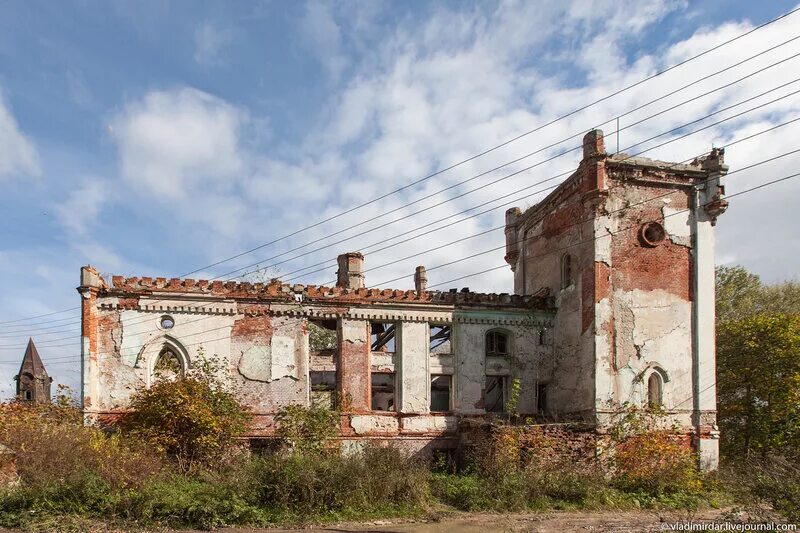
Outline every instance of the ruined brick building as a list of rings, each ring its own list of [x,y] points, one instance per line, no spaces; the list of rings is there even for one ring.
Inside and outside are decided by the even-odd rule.
[[[109,420],[125,410],[133,393],[160,375],[183,372],[203,355],[215,354],[253,414],[252,438],[270,435],[276,410],[289,403],[334,402],[343,409],[341,435],[346,443],[367,439],[398,439],[411,446],[446,446],[455,442],[460,420],[509,410],[546,420],[582,420],[601,428],[623,402],[660,404],[692,435],[706,467],[714,468],[717,456],[714,327],[714,224],[726,207],[721,180],[727,169],[718,150],[687,166],[605,153],[601,131],[592,131],[585,137],[583,158],[577,170],[542,201],[524,212],[511,208],[506,214],[506,258],[514,275],[514,294],[483,294],[467,291],[428,291],[424,267],[415,272],[416,290],[365,288],[363,256],[357,252],[340,255],[337,286],[289,285],[276,280],[267,284],[139,277],[102,279],[92,267],[83,267],[79,291],[83,300],[83,406],[88,420]]]

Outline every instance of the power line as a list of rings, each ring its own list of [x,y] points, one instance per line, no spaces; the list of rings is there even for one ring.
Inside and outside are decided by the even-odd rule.
[[[639,120],[620,129],[627,129],[643,122],[651,119],[664,113],[674,109],[689,102],[691,102],[717,91],[731,86],[742,81],[766,70],[774,67],[796,57],[800,54],[795,54],[788,57],[761,68],[744,76],[726,84],[691,98],[678,104],[672,106],[666,109]],[[471,193],[492,184],[490,183],[467,192],[461,195],[459,195],[448,200],[432,206],[430,206],[427,208],[402,218],[363,232],[325,246],[325,248],[332,246],[356,237],[376,230],[404,219],[424,211],[437,207],[437,206],[448,202]],[[720,112],[727,110],[759,97],[793,83],[799,80],[794,80],[794,81],[784,84],[763,93],[754,97],[750,98],[728,107],[720,109],[698,120],[698,121],[703,120],[708,117]],[[762,54],[769,50],[772,50],[787,43],[800,38],[800,36],[797,36],[790,39],[765,51],[760,52],[757,54],[739,62],[736,64],[741,64]],[[729,66],[717,72],[689,83],[683,87],[687,87],[693,85],[698,82],[709,78],[726,70],[729,70],[733,66]],[[557,175],[529,186],[523,188],[523,190],[528,189],[534,186],[559,177],[570,174],[573,170],[568,171]],[[313,252],[309,252],[300,255],[275,264],[269,266],[275,266],[303,256],[308,255]],[[639,107],[634,109],[640,109],[648,105],[653,102],[663,99],[666,95],[657,98],[645,104],[640,105]],[[552,144],[547,147],[555,146],[575,136],[581,135],[581,132],[556,143]],[[262,267],[252,272],[248,272],[236,277],[242,277],[245,275],[268,268],[269,267]],[[492,202],[498,200],[496,199],[490,202],[485,202],[485,203],[467,210],[460,212],[464,213],[476,208],[481,206],[480,205],[485,205]],[[636,144],[632,145],[632,147],[642,144],[659,136],[656,136]],[[457,214],[449,216],[429,224],[428,225],[434,224],[451,217],[461,213],[457,213]],[[494,181],[493,183],[500,181],[516,174],[509,175]],[[293,271],[292,273],[301,271],[311,267],[306,267]],[[681,90],[679,89],[668,93],[673,94]],[[629,111],[619,116],[623,116],[628,114],[632,111]],[[676,129],[679,129],[693,123],[688,123],[683,126]],[[55,342],[58,340],[54,339],[46,342]],[[532,152],[530,155],[540,152],[541,150],[536,151],[538,152]],[[530,169],[531,167],[526,168],[528,169],[523,169],[520,172]],[[663,135],[675,130],[671,130],[661,135]],[[303,274],[303,276],[313,273],[314,272]],[[566,151],[558,155],[565,155]],[[386,246],[380,250],[388,248],[390,246]],[[508,164],[497,168],[501,168],[508,165]],[[405,243],[406,242],[412,239],[406,239]],[[409,232],[406,232],[398,236],[400,236]],[[645,152],[643,151],[636,155],[643,153]],[[470,180],[465,180],[468,181],[475,178],[470,178]],[[668,143],[663,143],[661,146]],[[302,277],[301,275],[296,277]],[[522,158],[527,157],[526,155]],[[397,244],[402,244],[400,243],[394,243]],[[306,245],[299,247],[301,248]],[[508,194],[504,196],[509,196]],[[411,203],[416,203],[415,201]],[[466,218],[471,218],[470,216]],[[396,238],[396,236],[391,238]],[[384,240],[380,242],[385,242]],[[22,329],[18,331],[23,331]],[[580,147],[576,147],[576,149]],[[416,230],[411,231],[417,231]]]
[[[428,272],[466,260],[500,250],[505,249],[507,245],[503,245],[480,252],[443,264],[425,269]],[[749,170],[753,168],[800,152],[800,147],[798,149],[764,160],[758,162],[729,173],[728,175],[743,171]],[[679,191],[673,190],[624,207],[608,212],[608,215],[620,212],[624,212],[632,207],[674,194]],[[589,218],[573,222],[564,226],[565,229],[585,223],[593,219]],[[378,285],[391,283],[408,277],[407,275],[378,283]],[[424,253],[437,250],[451,244],[449,243],[429,250]],[[381,266],[385,266],[406,260],[409,258],[404,258],[393,262],[387,263]],[[526,239],[514,241],[515,246],[520,243],[524,243]],[[702,180],[701,184],[707,183],[710,179]]]
[[[641,227],[641,221],[636,224],[608,233],[580,241],[558,249],[531,256],[537,258],[564,251],[579,245],[588,243],[632,229]],[[727,196],[726,200],[739,196],[800,176],[800,173],[796,173],[761,184]],[[507,264],[502,265],[428,286],[434,287],[497,270],[501,268],[508,268]],[[729,175],[746,170],[765,163],[770,162],[785,156],[800,152],[800,148],[759,162],[727,174]],[[190,337],[214,331],[231,328],[230,324],[183,335],[182,338]],[[189,346],[229,339],[230,335],[216,339],[206,340],[195,343],[183,344],[185,346]],[[489,250],[460,259],[448,264],[463,261],[495,250]],[[75,360],[73,356],[52,357],[47,361],[66,360]],[[663,216],[662,218],[673,216],[691,211],[691,209],[684,209]],[[673,193],[673,192],[652,197],[638,204],[643,203],[657,199]],[[694,186],[695,188],[715,178],[709,178]],[[514,242],[517,244],[526,242],[529,238],[524,238]],[[11,361],[2,361],[0,364],[19,364]],[[146,342],[133,348],[140,349],[149,343]],[[430,269],[439,268],[447,265],[441,265]],[[653,219],[654,223],[662,219]],[[204,317],[193,322],[208,318]]]
[[[755,32],[778,21],[790,16],[799,11],[799,6],[736,36],[631,84],[534,128],[474,155],[443,168],[424,177],[378,197],[353,207],[310,225],[258,246],[179,276],[184,277],[238,258],[333,220],[379,201],[418,184],[497,150],[529,135],[614,97],[693,61]],[[76,306],[63,310],[50,313],[1,322],[0,325],[14,323],[57,314],[74,310],[80,307]]]
[[[658,72],[574,110],[483,151],[387,193],[310,225],[263,244],[179,276],[184,277],[238,258],[333,220],[386,198],[436,176],[495,151],[529,135],[614,97],[699,58],[757,31],[800,10],[800,6],[745,32]]]
[[[488,183],[380,225],[328,244],[324,246],[257,269],[240,274],[235,278],[240,278],[317,252],[321,249],[327,248],[369,233],[415,216],[520,174],[582,148],[581,144],[535,163],[529,166],[493,180]],[[629,146],[626,150],[675,132],[686,127],[733,108],[800,81],[800,77],[789,82],[729,106],[718,109],[696,120],[692,121]],[[403,209],[433,195],[424,198],[410,203],[344,229],[326,235],[308,243],[250,265],[228,272],[217,277],[223,277],[257,265],[266,260],[271,260],[316,243],[359,226],[365,223]],[[701,131],[738,117],[742,115],[793,95],[798,91],[788,94],[695,131]],[[694,98],[673,107],[645,118],[622,129],[626,129],[653,118],[695,99]],[[558,175],[544,181],[559,177]]]
[[[657,148],[676,141],[737,117],[775,102],[799,92],[799,90],[739,113],[735,115],[687,133],[654,146],[650,147],[635,154],[626,156],[622,161],[635,157],[650,150]],[[674,131],[680,130],[689,125],[703,120],[708,117],[764,95],[777,89],[777,88],[765,92],[714,112],[708,115],[654,136],[642,141],[636,143],[630,146],[637,146],[645,143]],[[58,339],[52,339],[39,344],[43,347],[53,347],[66,346],[69,344],[45,344],[71,339],[71,336]],[[23,345],[0,345],[0,348],[23,348]],[[390,283],[407,277],[403,276],[395,279],[386,281],[381,283]],[[145,322],[153,319],[148,317],[142,319],[139,323]],[[777,87],[780,88],[800,80],[799,79]],[[440,265],[429,269],[431,270],[447,265]],[[204,320],[209,317],[204,317],[196,320]],[[447,264],[463,261],[462,259]],[[502,246],[495,249],[502,249]]]
[[[511,205],[546,191],[556,188],[559,184],[555,184],[533,192],[480,212],[400,241],[390,244],[372,251],[371,253],[379,252],[463,222],[472,218],[478,217],[503,207]],[[446,220],[513,195],[520,191],[516,191],[486,202],[479,204],[468,209],[412,229],[363,247],[358,250],[362,252],[374,246],[382,244],[387,240],[391,240],[433,225]],[[324,268],[314,270],[286,279],[287,282],[319,272],[327,270],[330,266],[329,262],[336,258],[333,258],[289,272],[288,275],[322,265],[329,265]],[[726,144],[726,148],[772,131],[779,128],[798,121],[800,117],[798,117],[748,136]],[[572,169],[547,180],[539,181],[520,190],[529,189],[552,179],[572,173],[576,170]],[[505,228],[504,224],[474,235],[475,236]],[[367,268],[364,272],[372,271],[387,265]],[[695,158],[689,158],[677,164],[691,161]]]
[[[66,309],[38,315],[12,320],[0,322],[0,325],[9,324],[45,317],[63,313],[77,309],[79,307],[73,307]]]
[[[738,196],[797,177],[800,173],[796,173],[760,185],[725,197],[728,201],[731,198]],[[578,242],[560,249],[554,250],[541,255],[547,255],[566,250],[575,246],[613,235],[622,231],[638,228],[640,226],[637,224],[622,229],[615,232],[611,232],[594,238]],[[448,284],[463,279],[480,275],[503,268],[508,268],[508,263],[500,266],[495,267],[442,282],[428,286],[434,287]],[[666,217],[676,215],[689,211],[689,208],[663,216]]]

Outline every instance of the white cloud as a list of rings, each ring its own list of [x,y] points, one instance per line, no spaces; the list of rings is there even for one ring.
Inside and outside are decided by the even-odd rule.
[[[110,199],[110,191],[106,182],[96,179],[86,179],[77,189],[70,192],[66,200],[55,208],[56,215],[65,227],[76,234],[83,235],[96,219],[104,206]]]
[[[149,92],[141,101],[129,103],[112,123],[113,135],[119,150],[123,175],[135,190],[174,199],[201,187],[211,187],[215,189],[228,189],[231,182],[244,167],[239,144],[240,130],[247,116],[239,109],[211,95],[195,89],[182,89]]]
[[[330,76],[334,81],[338,81],[344,70],[348,66],[349,62],[343,50],[343,42],[341,30],[334,16],[333,9],[330,3],[313,0],[306,3],[304,14],[300,22],[300,28],[311,49],[319,56],[320,60]]]
[[[21,176],[37,177],[41,175],[41,168],[38,153],[33,143],[22,133],[16,120],[0,92],[0,179]]]
[[[224,49],[232,43],[234,36],[234,32],[229,29],[222,29],[210,23],[206,22],[201,24],[196,28],[194,36],[195,46],[194,59],[199,65],[208,67],[222,64],[224,59],[223,54]]]
[[[665,0],[638,12],[631,2],[610,2],[602,9],[592,9],[585,1],[539,8],[528,2],[503,2],[496,10],[453,12],[438,6],[424,22],[401,20],[372,45],[369,55],[359,59],[345,47],[368,40],[360,34],[344,36],[346,9],[312,2],[307,4],[304,25],[322,61],[333,58],[330,75],[352,73],[331,96],[316,125],[300,145],[285,150],[291,157],[258,154],[242,139],[247,113],[218,98],[192,89],[154,92],[126,108],[115,128],[126,177],[140,192],[164,196],[181,223],[191,226],[202,239],[211,261],[273,239],[381,195],[604,96],[752,27],[747,21],[702,29],[681,43],[666,43],[653,54],[629,57],[625,51],[666,15],[685,4]],[[577,151],[433,209],[413,213],[578,145],[584,132],[625,111],[719,69],[785,38],[786,26],[776,25],[721,51],[554,124],[490,154],[392,196],[224,266],[224,271],[259,260],[264,265],[302,253],[309,254],[279,266],[283,273],[376,243],[367,253],[367,269],[503,224],[504,200],[479,208],[497,207],[496,211],[382,252],[369,252],[418,227],[452,215],[436,227],[475,213],[455,214],[508,193],[539,195],[517,200],[516,205],[530,205],[550,191],[558,179],[518,192],[577,166]],[[622,148],[789,79],[793,69],[786,68],[718,92],[622,132]],[[796,98],[643,155],[678,161],[697,154],[735,133],[768,126],[799,107]],[[369,285],[403,276],[404,280],[390,284],[409,288],[414,266],[423,263],[431,267],[502,245],[502,231],[496,231],[367,274]],[[797,51],[800,45],[774,53],[623,118],[624,126]],[[720,252],[727,259],[735,255],[754,268],[767,268],[755,255],[732,254],[730,236],[749,223],[741,214],[749,211],[734,207],[719,223]],[[728,154],[733,168],[754,162],[766,150],[786,148],[792,135],[782,134],[737,146]],[[502,264],[503,251],[496,251],[431,272],[432,284]],[[510,291],[511,270],[501,269],[479,277],[452,283],[480,290]],[[463,186],[456,183],[571,135],[578,137]],[[760,223],[781,238],[791,239],[782,221],[765,220]],[[332,271],[298,279],[305,283],[330,281]],[[407,208],[403,204],[448,187],[454,188]],[[608,149],[615,149],[613,125],[606,125]],[[342,229],[373,217],[377,220],[338,234]],[[361,24],[367,34],[374,30],[368,22]],[[537,30],[531,31],[529,21],[536,18]],[[547,53],[555,45],[558,56]]]

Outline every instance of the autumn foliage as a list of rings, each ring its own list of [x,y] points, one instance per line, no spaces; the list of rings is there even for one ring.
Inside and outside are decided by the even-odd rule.
[[[124,416],[119,425],[123,434],[145,441],[175,460],[180,471],[187,472],[199,465],[210,466],[217,464],[236,451],[240,443],[238,439],[245,431],[249,417],[247,411],[237,400],[235,393],[214,377],[215,369],[207,365],[175,378],[159,380],[149,388],[138,391],[133,398],[130,412]]]

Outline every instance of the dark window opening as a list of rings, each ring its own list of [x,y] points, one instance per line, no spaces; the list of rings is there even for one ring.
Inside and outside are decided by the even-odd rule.
[[[451,375],[431,375],[430,412],[446,412],[451,410]]]
[[[394,323],[375,322],[371,322],[371,350],[374,352],[378,352],[395,353],[396,327]]]
[[[312,405],[328,407],[332,409],[336,406],[336,371],[310,371],[311,399]]]
[[[657,408],[662,406],[662,381],[657,372],[653,372],[648,379],[648,406],[651,408]]]
[[[430,347],[430,353],[435,354],[448,354],[452,353],[451,334],[452,328],[448,325],[430,325],[430,335],[429,339]]]
[[[507,356],[509,353],[509,348],[508,335],[501,331],[491,331],[486,334],[486,356]]]
[[[572,285],[572,258],[570,254],[563,254],[561,261],[561,274],[562,290]]]
[[[485,399],[484,404],[486,412],[499,413],[505,412],[505,377],[499,376],[487,376],[486,378]]]
[[[32,391],[28,390],[26,390],[23,392],[23,396],[24,400],[29,401],[31,401],[33,398]]]
[[[373,411],[394,411],[395,373],[383,373],[373,372],[371,375],[371,407]]]
[[[545,345],[546,341],[545,334],[546,336],[546,332],[544,328],[543,328],[538,331],[538,344],[541,345]]]
[[[338,339],[337,324],[336,320],[319,320],[313,319],[308,321],[309,343],[309,348],[312,355],[333,355],[338,348]]]
[[[537,389],[537,413],[544,413],[547,408],[547,384],[538,384]]]

